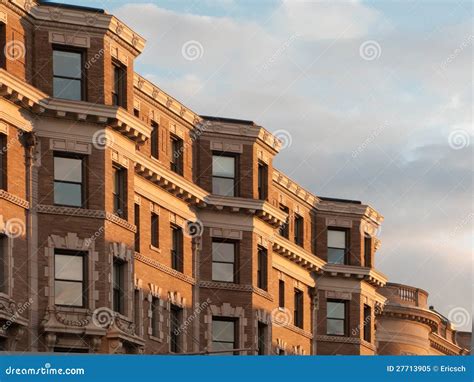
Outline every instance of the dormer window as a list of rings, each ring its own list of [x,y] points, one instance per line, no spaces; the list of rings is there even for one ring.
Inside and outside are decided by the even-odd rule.
[[[72,100],[81,101],[85,100],[85,93],[83,67],[83,55],[81,51],[75,50],[68,50],[55,48],[53,51],[53,97]]]

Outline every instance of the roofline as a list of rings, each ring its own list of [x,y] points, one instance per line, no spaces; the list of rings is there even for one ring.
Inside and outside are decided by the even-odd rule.
[[[205,120],[227,123],[242,124],[254,126],[258,126],[253,121],[234,118],[221,117],[217,116],[209,116],[201,115],[199,116]]]
[[[318,196],[320,200],[324,201],[337,202],[345,203],[362,205],[363,204],[361,201],[355,200],[346,199],[329,197]]]
[[[38,4],[41,6],[52,6],[60,8],[71,9],[86,11],[97,13],[106,14],[106,12],[104,9],[85,6],[76,5],[63,3],[54,2],[52,1],[38,0]]]

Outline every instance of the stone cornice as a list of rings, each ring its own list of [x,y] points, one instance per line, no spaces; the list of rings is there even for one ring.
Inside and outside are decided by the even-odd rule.
[[[268,131],[261,126],[254,124],[247,124],[235,122],[216,121],[207,119],[203,119],[203,123],[205,126],[205,134],[217,134],[220,138],[226,135],[238,137],[242,139],[243,137],[258,141],[263,144],[274,154],[278,153],[281,147],[282,142]]]
[[[309,252],[305,250],[301,247],[278,235],[276,235],[273,240],[273,251],[277,253],[300,266],[308,271],[314,271],[318,272],[323,268],[326,263],[321,259]]]
[[[437,334],[432,332],[429,336],[430,346],[439,351],[445,354],[450,355],[459,355],[463,354],[463,349],[457,345],[450,341]]]
[[[230,197],[215,195],[207,195],[205,199],[206,204],[220,211],[225,210],[236,213],[243,211],[252,214],[254,214],[262,220],[277,228],[286,221],[287,214],[276,208],[266,201],[247,198]]]
[[[204,206],[206,202],[204,202],[207,192],[202,189],[194,183],[189,181],[183,177],[166,168],[161,164],[156,162],[142,154],[137,152],[135,156],[135,169],[136,173],[181,199],[192,204]]]
[[[417,307],[404,306],[396,304],[389,303],[385,305],[382,315],[387,316],[396,317],[405,320],[409,320],[414,321],[425,324],[430,327],[433,332],[437,332],[438,328],[441,323],[442,319],[437,313],[430,310]]]
[[[340,264],[332,264],[326,263],[323,268],[324,274],[333,277],[338,277],[355,278],[367,281],[369,283],[377,287],[383,287],[387,282],[387,277],[374,269],[370,268],[355,266],[346,265]]]
[[[380,214],[373,208],[369,205],[362,204],[346,203],[342,201],[331,201],[321,200],[316,207],[318,211],[339,214],[355,215],[364,217],[368,219],[377,225],[380,225],[383,221],[383,216]]]
[[[79,101],[75,101],[53,98],[14,76],[3,69],[0,69],[0,95],[14,103],[19,105],[27,109],[36,114],[46,114],[54,117],[74,119],[80,121],[87,121],[105,126],[109,125],[113,128],[129,138],[139,143],[144,141],[151,136],[151,127],[147,125],[139,119],[129,113],[123,108]]]
[[[299,186],[298,184],[281,172],[275,169],[274,168],[272,176],[273,183],[278,185],[284,189],[285,189],[291,194],[295,196],[298,200],[307,204],[311,207],[315,207],[320,202],[319,198],[308,191]]]
[[[196,283],[194,278],[193,278],[166,266],[157,261],[153,259],[143,255],[135,251],[135,259],[165,273],[189,284],[193,285]]]
[[[19,9],[27,14],[35,20],[46,22],[62,23],[91,28],[96,28],[104,30],[113,35],[125,43],[134,50],[137,55],[143,51],[145,44],[145,39],[139,35],[126,25],[114,16],[106,13],[59,7],[52,5],[38,5],[30,0],[10,0],[10,3],[15,5]]]
[[[114,214],[101,210],[95,210],[78,208],[39,204],[36,207],[36,212],[44,214],[61,215],[73,217],[84,217],[89,218],[104,219],[120,226],[132,232],[136,233],[136,226],[130,223]]]
[[[0,190],[0,199],[2,199],[12,203],[25,209],[29,209],[29,202],[19,197],[4,190]]]
[[[162,106],[173,114],[190,124],[196,126],[202,122],[202,118],[197,114],[185,106],[177,100],[152,83],[152,82],[144,78],[137,73],[134,73],[134,88]]]

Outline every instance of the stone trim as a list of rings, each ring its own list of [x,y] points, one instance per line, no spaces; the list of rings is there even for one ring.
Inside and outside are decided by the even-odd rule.
[[[344,343],[360,345],[361,343],[361,339],[357,337],[352,337],[336,336],[322,335],[319,335],[315,336],[316,341],[339,343]]]
[[[154,213],[158,215],[160,215],[161,209],[161,207],[157,204],[153,202],[150,202],[149,204],[150,212]]]
[[[195,279],[193,278],[166,266],[151,258],[145,256],[135,251],[135,259],[152,267],[170,275],[190,284],[195,286]]]
[[[121,166],[127,169],[129,169],[130,164],[130,160],[124,155],[115,150],[111,149],[111,157],[112,161]]]
[[[90,155],[92,151],[92,146],[90,143],[73,139],[61,138],[50,138],[50,150],[55,151],[70,152],[82,154],[86,155]]]
[[[306,353],[302,346],[300,345],[295,345],[291,348],[293,349],[293,354],[296,355],[305,355]]]
[[[140,337],[144,337],[144,331],[143,324],[144,320],[143,315],[143,308],[144,292],[142,286],[143,283],[141,279],[135,279],[135,282],[133,290],[133,311],[134,315],[133,319],[135,326],[135,330],[136,334]],[[137,290],[138,292],[138,301],[135,299]],[[138,323],[136,318],[138,312]],[[138,310],[136,304],[138,302]]]
[[[19,206],[25,209],[29,209],[29,203],[28,201],[8,192],[4,190],[0,190],[0,199],[3,199]]]
[[[87,289],[87,309],[94,310],[96,303],[99,299],[99,291],[95,289],[95,284],[99,279],[99,272],[95,270],[95,265],[99,258],[99,253],[95,249],[95,241],[87,238],[83,239],[79,238],[77,233],[73,233],[69,232],[63,237],[56,235],[50,235],[48,238],[47,244],[44,249],[46,258],[48,259],[48,265],[44,270],[45,277],[48,277],[49,283],[48,287],[45,288],[45,296],[48,297],[48,306],[54,310],[55,305],[54,296],[54,257],[56,249],[62,249],[78,251],[87,253],[85,261],[87,261],[87,271],[86,280],[88,288]]]
[[[8,136],[9,134],[9,130],[8,125],[7,123],[3,122],[0,119],[0,134],[2,134]]]
[[[242,240],[243,234],[243,232],[239,230],[226,229],[222,228],[211,228],[210,231],[210,235],[211,237],[227,239],[234,240]]]
[[[65,32],[49,31],[49,43],[54,44],[73,46],[84,48],[90,48],[90,37],[86,35],[70,32],[69,33]]]
[[[7,23],[8,25],[8,20],[7,13],[2,11],[0,11],[0,22],[6,25]]]
[[[272,243],[266,238],[260,235],[257,235],[257,245],[262,247],[268,250],[271,250],[272,246]]]
[[[238,348],[245,348],[245,343],[248,341],[247,336],[245,333],[245,329],[248,325],[248,321],[245,317],[245,311],[243,307],[238,306],[232,307],[230,303],[224,303],[220,306],[214,305],[210,305],[204,318],[204,322],[207,326],[207,329],[204,333],[205,340],[207,341],[207,349],[212,351],[212,319],[214,316],[219,317],[226,317],[233,318],[237,319],[238,331]]]
[[[180,323],[180,327],[186,322],[187,318],[186,298],[182,297],[180,293],[176,291],[168,291],[168,298],[167,305],[168,314],[167,327],[171,329],[171,305],[177,306],[182,309],[182,318]],[[188,339],[184,336],[180,336],[179,342],[180,347],[184,353],[187,352],[187,345]],[[171,353],[171,341],[170,334],[168,331],[167,338],[167,342],[169,345],[169,350]]]
[[[110,292],[109,296],[110,306],[112,306],[113,300],[113,263],[115,259],[122,261],[125,265],[126,268],[124,278],[124,293],[126,305],[125,309],[124,316],[133,321],[133,297],[134,274],[133,251],[127,247],[125,243],[114,242],[109,244],[109,267],[110,271],[109,276],[110,288]]]
[[[148,294],[147,298],[149,305],[147,314],[149,323],[147,331],[149,338],[155,341],[162,342],[164,338],[163,325],[164,318],[163,317],[163,310],[164,302],[161,296],[162,289],[151,283],[149,284],[150,290]],[[152,302],[155,297],[159,301],[158,308],[158,316],[159,314],[158,321],[159,319],[158,328],[158,337],[153,336],[153,331],[152,327],[153,323],[153,309]]]
[[[328,299],[348,300],[352,300],[352,293],[348,292],[346,292],[330,291],[326,290],[325,293],[325,298]]]
[[[248,284],[224,283],[226,282],[203,281],[200,281],[198,285],[200,288],[213,289],[231,290],[238,291],[252,292],[254,290],[253,289],[252,285]]]
[[[11,297],[14,286],[14,275],[13,271],[14,267],[14,262],[13,251],[14,239],[7,234],[6,229],[6,223],[4,219],[3,215],[0,215],[0,236],[2,236],[6,243],[6,257],[0,265],[4,267],[4,275],[7,282],[6,289],[6,293],[1,293]]]
[[[335,217],[336,218],[331,217],[327,217],[326,220],[326,226],[329,227],[351,228],[353,224],[352,219],[341,218]]]
[[[171,123],[169,127],[169,132],[184,140],[185,136],[185,132],[184,128],[180,126],[175,123]]]
[[[287,342],[280,338],[278,338],[276,339],[275,354],[279,354],[278,353],[279,350],[283,350],[286,354]]]
[[[128,66],[129,62],[128,61],[128,55],[123,52],[122,49],[117,46],[113,45],[110,45],[110,52],[111,56],[125,66]]]
[[[255,293],[264,298],[265,298],[270,301],[274,301],[273,296],[269,293],[268,292],[256,287],[253,287],[252,290]]]
[[[212,139],[210,142],[211,146],[211,150],[214,151],[229,152],[241,154],[243,153],[243,144],[239,144],[234,142],[229,142],[218,140],[220,141],[214,140]]]
[[[260,322],[267,325],[267,331],[265,341],[265,350],[266,348],[265,355],[270,354],[272,346],[271,347],[272,333],[272,317],[270,313],[262,309],[256,309],[255,313],[254,328],[254,343],[256,350],[258,347],[258,323]]]
[[[169,220],[171,224],[174,224],[179,227],[185,228],[186,219],[185,219],[170,211],[169,214]]]

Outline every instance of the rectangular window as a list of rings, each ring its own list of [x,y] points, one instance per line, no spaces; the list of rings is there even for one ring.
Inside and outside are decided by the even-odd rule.
[[[338,300],[327,300],[327,334],[329,335],[346,336],[347,332],[347,316],[346,301]]]
[[[171,305],[170,316],[170,352],[177,353],[181,352],[181,330],[182,310],[179,306]]]
[[[230,355],[237,354],[231,351],[237,348],[237,334],[236,330],[237,328],[236,321],[230,318],[216,317],[212,317],[212,351],[217,355]]]
[[[236,282],[236,250],[237,244],[233,242],[213,241],[212,246],[212,281],[232,282]]]
[[[140,205],[138,204],[134,204],[134,223],[136,227],[136,231],[134,237],[134,248],[135,252],[140,252]]]
[[[133,109],[133,113],[136,118],[140,118],[140,110],[135,108]]]
[[[367,305],[364,305],[364,312],[363,333],[363,337],[365,341],[370,343],[371,342],[371,338],[372,322],[371,307]]]
[[[279,280],[279,307],[284,308],[285,306],[285,283],[283,280]]]
[[[304,242],[304,221],[303,217],[295,213],[294,216],[294,243],[300,246],[303,246]]]
[[[155,214],[156,213],[151,213],[151,245],[156,248],[160,247],[159,246],[159,215]]]
[[[328,263],[337,264],[346,264],[346,256],[347,252],[346,248],[346,244],[347,230],[340,230],[328,229],[328,235],[327,239],[328,245]]]
[[[258,256],[257,279],[257,287],[264,290],[267,290],[268,270],[268,256],[267,249],[259,246],[258,249]]]
[[[6,57],[5,53],[6,35],[6,25],[0,22],[0,68],[6,69]]]
[[[112,74],[113,78],[112,101],[113,106],[118,106],[126,108],[126,68],[119,64],[114,61],[113,66]]]
[[[113,166],[113,212],[118,216],[124,218],[126,217],[126,202],[127,176],[126,169],[118,166]]]
[[[80,101],[85,100],[84,72],[83,55],[81,51],[66,50],[55,48],[53,51],[53,97]]]
[[[152,122],[151,125],[152,129],[150,139],[150,144],[151,156],[156,159],[158,159],[159,155],[159,126],[156,122]]]
[[[125,263],[118,260],[114,260],[113,265],[113,310],[121,314],[125,314],[125,292],[124,294],[125,286]]]
[[[85,275],[86,271],[85,262],[85,253],[80,252],[56,251],[55,256],[54,268],[55,280],[54,286],[55,288],[55,304],[63,306],[85,307],[86,303]]]
[[[258,198],[261,200],[266,200],[266,199],[268,195],[268,167],[265,163],[259,162],[258,165]]]
[[[183,140],[173,135],[172,134],[170,141],[171,152],[170,165],[170,169],[174,172],[181,175],[183,174],[183,158],[184,154],[183,147]]]
[[[8,239],[6,235],[0,235],[0,293],[7,293],[8,273]]]
[[[152,297],[151,308],[152,315],[151,320],[152,336],[155,337],[159,338],[159,324],[160,320],[159,313],[159,298],[155,297]]]
[[[84,174],[83,176],[84,163],[83,159],[79,157],[55,153],[54,156],[54,204],[77,207],[82,207],[84,198]]]
[[[300,290],[295,288],[294,293],[294,325],[302,329],[303,327],[303,292]]]
[[[369,237],[365,237],[364,240],[364,266],[367,267],[372,267],[372,239]]]
[[[236,157],[234,156],[217,155],[213,154],[212,173],[212,193],[217,195],[228,196],[237,196],[236,177]]]
[[[0,189],[7,190],[7,136],[0,134]]]
[[[172,269],[176,270],[183,273],[183,239],[182,228],[175,226],[171,227],[172,238],[171,261],[172,265]]]
[[[267,325],[261,322],[258,322],[257,332],[258,330],[257,337],[258,342],[257,344],[258,348],[257,351],[258,355],[265,355],[266,353],[266,345],[267,329]]]
[[[280,203],[279,209],[280,207],[280,210],[288,215],[286,219],[286,220],[282,226],[280,226],[279,231],[280,235],[286,238],[287,239],[289,239],[289,208],[281,204]]]

